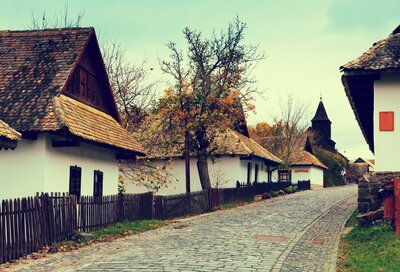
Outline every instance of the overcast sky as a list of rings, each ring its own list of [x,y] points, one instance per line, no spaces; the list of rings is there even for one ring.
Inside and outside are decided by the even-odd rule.
[[[81,26],[93,26],[102,40],[119,40],[126,49],[133,62],[140,62],[146,60],[152,78],[168,79],[160,71],[158,60],[168,58],[169,53],[165,45],[168,41],[175,41],[180,48],[185,48],[182,31],[186,26],[202,31],[207,35],[214,29],[223,30],[237,16],[248,25],[244,42],[258,45],[267,57],[255,69],[254,74],[257,80],[257,87],[264,95],[255,101],[257,114],[249,114],[248,123],[253,124],[262,121],[270,121],[279,111],[279,101],[290,94],[310,105],[310,119],[315,112],[321,94],[329,117],[332,122],[332,138],[337,144],[337,148],[350,159],[360,157],[372,158],[353,113],[341,84],[339,66],[357,57],[366,50],[376,41],[387,36],[400,22],[400,0],[309,0],[305,1],[275,0],[252,1],[234,0],[203,0],[199,1],[169,0],[138,1],[130,0],[69,0],[69,9],[72,17],[81,11],[85,12]],[[47,18],[63,12],[66,1],[61,0],[15,0],[0,2],[0,29],[24,29],[30,21],[31,14],[38,16],[46,10]],[[160,90],[165,83],[161,83]]]

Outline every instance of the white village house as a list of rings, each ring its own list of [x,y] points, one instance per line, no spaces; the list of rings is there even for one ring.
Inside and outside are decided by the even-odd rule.
[[[217,148],[209,158],[208,165],[211,183],[214,188],[217,184],[221,188],[235,188],[238,181],[246,184],[256,182],[272,182],[272,171],[283,162],[253,140],[229,128],[227,131],[217,136],[216,143]],[[179,155],[164,155],[166,156],[151,157],[152,163],[159,166],[164,165],[166,159],[172,158],[173,163],[169,178],[170,182],[167,188],[162,188],[156,193],[159,195],[170,195],[184,193],[186,192],[185,175],[185,161],[183,156]],[[191,191],[193,192],[202,190],[197,168],[197,158],[192,155],[190,159],[191,187]],[[136,193],[146,190],[142,187],[138,187],[133,184],[128,182],[125,189],[127,193]]]
[[[64,29],[21,31],[0,31],[0,119],[23,135],[16,148],[0,149],[0,199],[35,195],[36,192],[67,192],[78,195],[100,195],[116,194],[118,190],[118,159],[123,158],[131,159],[144,154],[142,147],[119,123],[120,119],[93,27]],[[3,140],[2,123],[0,123],[0,146]],[[12,133],[11,141],[19,140],[18,134]]]
[[[324,175],[328,169],[314,154],[314,147],[332,152],[336,152],[335,143],[331,138],[331,122],[328,117],[323,103],[321,98],[314,116],[312,120],[312,127],[309,128],[307,132],[302,135],[294,137],[291,141],[292,148],[286,162],[286,166],[273,171],[272,180],[274,182],[278,181],[285,182],[289,181],[296,185],[300,181],[305,181],[309,180],[312,188],[321,188],[325,186]],[[268,136],[264,137],[258,138],[269,150],[276,150],[282,152],[282,147],[288,144],[288,139],[283,136]]]
[[[341,71],[343,72],[342,81],[347,95],[359,125],[371,151],[375,154],[375,172],[400,171],[400,134],[400,29],[399,25],[388,37],[373,44],[371,48],[358,58],[342,66]]]
[[[290,155],[288,161],[289,165],[288,169],[278,169],[272,172],[273,181],[278,181],[282,182],[289,181],[296,185],[300,181],[309,180],[312,188],[320,188],[324,187],[324,171],[328,169],[322,162],[317,159],[313,154],[312,148],[308,137],[307,136],[300,140],[297,147],[293,151]]]

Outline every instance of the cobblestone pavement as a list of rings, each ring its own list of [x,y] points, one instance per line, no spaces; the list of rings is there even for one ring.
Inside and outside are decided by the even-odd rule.
[[[274,271],[335,271],[336,253],[339,233],[351,212],[356,208],[357,190],[355,185],[301,192],[228,210],[220,211],[181,220],[166,227],[110,242],[92,245],[73,252],[50,255],[43,259],[22,261],[7,271],[19,271]]]

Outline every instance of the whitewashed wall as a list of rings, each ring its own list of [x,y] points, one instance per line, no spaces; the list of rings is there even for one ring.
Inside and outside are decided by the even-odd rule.
[[[324,170],[318,167],[313,166],[310,170],[311,176],[311,183],[312,185],[316,185],[323,186],[324,184],[324,180],[323,173],[324,175]]]
[[[400,171],[400,151],[400,73],[391,73],[389,74],[381,74],[381,79],[374,82],[374,138],[375,160],[375,171]],[[394,131],[379,131],[379,111],[394,111]]]
[[[228,181],[219,185],[220,188],[232,188],[236,187],[236,182],[247,183],[247,164],[248,160],[240,160],[239,156],[231,157],[233,156],[222,156],[213,160],[209,159],[208,164],[211,182],[212,186],[215,187],[219,175],[221,181],[222,180]],[[173,168],[169,171],[171,175],[169,184],[167,188],[162,188],[155,194],[160,195],[170,195],[184,193],[186,192],[185,175],[185,163],[184,159],[174,159]],[[190,162],[191,184],[191,190],[192,192],[201,190],[201,186],[197,168],[197,159],[192,157]],[[252,171],[251,175],[253,183],[255,174],[254,165],[255,163],[259,164],[259,176],[258,180],[259,182],[267,180],[266,168],[261,160],[257,159],[251,161],[252,165]],[[139,193],[147,191],[147,189],[143,187],[139,187],[130,182],[126,182],[126,193]],[[163,160],[153,160],[154,164],[161,166],[165,163]]]
[[[45,170],[45,139],[44,135],[39,135],[38,139],[34,141],[23,139],[18,142],[18,147],[14,150],[0,150],[0,183],[1,187],[0,192],[0,199],[4,199],[28,196],[33,196],[37,192],[44,190]]]
[[[323,186],[323,176],[324,170],[321,168],[313,166],[292,166],[290,168],[292,175],[292,183],[296,185],[298,181],[303,180],[310,180],[311,185],[318,185]],[[272,176],[273,174],[273,182],[278,181],[278,171],[273,171]],[[308,170],[308,172],[297,172],[296,174],[296,170]]]
[[[310,180],[310,182],[313,182],[311,175],[311,166],[299,166],[295,167],[291,167],[292,173],[292,183],[297,185],[298,181],[306,180]],[[295,172],[298,171],[303,171],[302,170],[307,171],[309,172]]]
[[[79,147],[70,147],[52,148],[52,136],[47,134],[46,141],[46,145],[45,162],[46,166],[45,171],[45,191],[52,192],[54,191],[69,192],[69,178],[70,166],[76,165],[82,168],[81,189],[81,195],[93,195],[94,175],[94,170],[99,170],[103,172],[103,195],[118,194],[118,178],[119,172],[118,167],[118,163],[116,159],[114,150],[86,144],[82,143]]]
[[[18,147],[14,150],[0,150],[0,182],[1,186],[0,195],[0,199],[29,196],[33,196],[38,192],[69,192],[69,172],[70,166],[76,165],[82,168],[81,191],[82,195],[93,195],[93,180],[94,170],[99,170],[103,171],[103,195],[114,194],[118,193],[118,165],[115,156],[115,151],[86,144],[82,144],[78,147],[74,147],[52,148],[51,143],[52,136],[47,134],[39,134],[38,139],[34,141],[23,139],[18,143]]]

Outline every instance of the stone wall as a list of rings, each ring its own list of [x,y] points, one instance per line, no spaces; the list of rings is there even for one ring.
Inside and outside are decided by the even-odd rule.
[[[368,225],[377,220],[381,220],[383,217],[383,199],[378,198],[378,192],[382,187],[385,184],[393,181],[393,178],[400,177],[400,172],[377,172],[375,173],[368,173],[359,181],[358,186],[358,212],[357,219],[360,226],[364,226]]]

